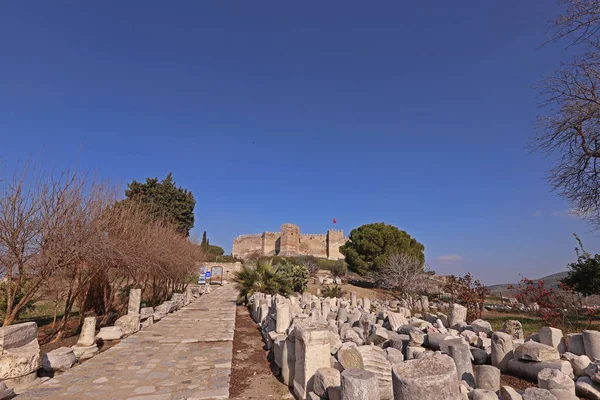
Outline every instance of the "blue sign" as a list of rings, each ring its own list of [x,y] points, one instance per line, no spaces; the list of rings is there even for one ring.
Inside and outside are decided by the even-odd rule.
[[[206,279],[209,279],[211,277],[211,273],[210,271],[206,271],[205,276]]]

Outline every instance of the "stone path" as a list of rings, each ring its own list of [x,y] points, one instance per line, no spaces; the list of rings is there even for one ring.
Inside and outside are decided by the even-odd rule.
[[[60,375],[18,396],[16,400],[29,399],[54,399],[69,400],[73,399],[132,400],[174,400],[227,399],[229,395],[229,386],[236,307],[236,290],[230,284],[216,289],[175,313],[169,315],[152,326],[129,337],[110,349]]]

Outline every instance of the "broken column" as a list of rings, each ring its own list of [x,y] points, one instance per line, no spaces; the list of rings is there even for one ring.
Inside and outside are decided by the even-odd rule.
[[[463,380],[467,382],[471,387],[475,387],[475,381],[472,364],[470,346],[467,344],[453,344],[448,347],[450,356],[454,361],[456,365],[458,379],[459,381]]]
[[[498,368],[503,372],[507,372],[509,361],[514,358],[513,340],[510,334],[502,332],[493,332],[491,339],[491,361],[492,365]]]
[[[437,355],[431,357],[407,361],[401,364],[394,365],[392,369],[394,399],[411,400],[455,400],[459,398],[459,382],[457,378],[457,371],[453,359],[446,355]]]
[[[96,317],[86,317],[80,333],[78,341],[76,345],[72,347],[72,349],[77,360],[83,360],[88,359],[92,357],[98,353],[98,348],[96,344],[95,333],[96,321]]]
[[[341,375],[342,399],[347,400],[379,400],[380,398],[378,382],[374,373],[361,369],[355,368],[351,368],[343,371]]]
[[[131,313],[138,314],[140,313],[141,301],[141,289],[131,289],[129,295],[128,309],[127,313],[129,314]]]
[[[37,371],[40,367],[40,350],[37,338],[37,325],[34,321],[2,327],[0,329],[0,380],[10,388],[18,387],[32,383],[37,379]]]
[[[593,330],[585,330],[582,332],[583,336],[584,346],[585,350],[585,354],[593,361],[595,357],[600,359],[600,332]]]
[[[115,326],[119,326],[122,328],[124,335],[130,335],[139,331],[141,327],[140,320],[141,294],[141,289],[131,289],[129,294],[128,313],[120,318],[115,322]]]
[[[276,305],[276,326],[275,331],[278,333],[285,333],[287,330],[291,322],[290,317],[290,306],[288,302],[283,302]]]
[[[296,358],[294,376],[294,393],[298,399],[306,399],[313,388],[314,375],[319,368],[330,367],[330,356],[329,331],[328,325],[317,321],[307,321],[296,325],[294,329],[295,343],[295,356]]]
[[[458,304],[453,304],[452,306],[449,323],[449,327],[453,327],[458,324],[466,321],[467,313],[467,308]]]

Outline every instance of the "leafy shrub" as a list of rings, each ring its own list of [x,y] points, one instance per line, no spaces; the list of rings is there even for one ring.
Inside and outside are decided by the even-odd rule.
[[[294,264],[288,261],[285,262],[276,266],[277,273],[281,274],[288,280],[291,291],[296,292],[303,293],[307,289],[308,279],[310,275],[309,270],[305,266],[301,265]]]
[[[338,277],[345,276],[347,273],[347,268],[346,264],[343,260],[339,260],[334,264],[332,265],[331,269],[331,273],[334,277]]]
[[[489,289],[481,283],[478,279],[474,279],[470,273],[466,273],[463,277],[450,276],[444,288],[444,290],[450,293],[452,297],[452,301],[461,304],[467,308],[467,322],[471,322],[476,319],[481,318],[485,299],[490,293]]]
[[[285,296],[289,296],[292,292],[289,278],[273,267],[271,261],[259,262],[256,267],[247,265],[243,265],[241,270],[235,272],[233,280],[235,283],[236,288],[239,292],[238,301],[247,305],[248,298],[256,292],[260,292],[273,295],[278,294]]]
[[[294,257],[290,259],[293,263],[304,266],[306,267],[311,275],[315,274],[318,271],[319,267],[319,259],[316,257],[308,255],[304,256],[302,256]]]
[[[7,283],[2,283],[0,286],[0,310],[7,310],[8,297],[7,288]],[[35,307],[35,300],[33,299],[24,304],[26,305],[20,309],[16,317],[17,320],[21,314],[33,310]],[[21,287],[19,291],[15,295],[13,303],[13,307],[19,303],[23,298],[26,292],[26,287]],[[18,287],[14,284],[10,286],[13,291]],[[2,314],[2,319],[4,316]]]
[[[345,292],[340,286],[336,285],[330,286],[328,285],[321,288],[321,294],[323,297],[334,298],[340,298],[344,296]]]

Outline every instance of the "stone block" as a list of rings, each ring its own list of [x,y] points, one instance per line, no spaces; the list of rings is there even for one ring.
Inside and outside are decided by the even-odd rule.
[[[523,400],[557,400],[553,394],[547,390],[538,388],[527,388],[523,394]]]
[[[140,311],[140,319],[143,320],[148,318],[154,315],[154,309],[151,307],[142,307]]]
[[[379,400],[380,398],[379,387],[377,378],[373,372],[352,368],[344,370],[341,374],[341,383],[342,399],[347,400]]]
[[[547,361],[558,360],[560,359],[560,355],[557,349],[548,345],[543,344],[532,341],[528,341],[523,344],[518,346],[514,351],[514,357],[521,360],[532,361]]]
[[[469,392],[468,399],[471,400],[498,400],[498,397],[495,392],[483,389],[474,389],[470,394]]]
[[[463,380],[467,382],[471,387],[475,387],[475,380],[474,376],[472,363],[471,359],[472,357],[469,345],[465,344],[457,344],[455,345],[451,345],[450,344],[448,354],[454,361],[456,365],[457,377],[459,381]]]
[[[594,400],[600,400],[600,384],[597,383],[591,380],[588,376],[577,379],[576,384],[576,392],[577,396],[585,399]]]
[[[491,335],[493,331],[490,323],[481,319],[477,319],[471,323],[474,332],[479,333],[484,333],[487,335]]]
[[[76,363],[77,359],[72,349],[67,347],[61,347],[44,354],[42,360],[42,367],[45,371],[49,372],[60,371],[65,371],[69,369]]]
[[[85,317],[83,325],[78,339],[77,346],[91,346],[95,344],[95,337],[96,317]]]
[[[513,338],[511,339],[517,340],[524,339],[524,333],[521,322],[517,320],[507,320],[503,322],[502,331],[508,334]]]
[[[522,400],[522,395],[513,388],[509,386],[502,386],[500,390],[500,395],[502,400]]]
[[[0,353],[8,349],[17,348],[25,345],[36,339],[37,341],[37,324],[34,322],[27,322],[1,327],[0,330]]]
[[[540,343],[556,348],[560,355],[566,351],[566,345],[562,331],[560,329],[549,327],[544,327],[539,330],[539,335]]]
[[[582,333],[583,337],[585,353],[592,361],[596,358],[600,359],[600,332],[593,330],[584,330]]]
[[[502,332],[493,332],[491,339],[491,364],[501,370],[501,372],[506,372],[508,368],[508,362],[514,358],[513,340],[510,334]]]
[[[583,334],[577,333],[567,334],[566,345],[567,343],[567,351],[578,356],[585,355],[585,349],[584,345]]]
[[[78,361],[86,360],[87,359],[91,358],[100,352],[96,344],[93,345],[89,346],[82,346],[78,345],[71,347]]]
[[[138,314],[140,313],[141,301],[141,289],[131,289],[129,293],[128,311],[128,314],[132,313],[134,314]]]
[[[449,323],[449,327],[453,327],[458,324],[466,321],[467,313],[467,308],[458,304],[453,304],[452,306]]]
[[[328,325],[317,321],[308,321],[296,325],[294,329],[295,345],[295,355],[296,359],[295,366],[294,381],[293,385],[295,394],[298,399],[306,399],[308,392],[313,390],[314,375],[318,369],[330,366],[330,355],[329,332]]]
[[[385,351],[377,347],[370,345],[356,347],[361,356],[364,369],[374,373],[378,380],[380,397],[381,400],[389,400],[393,398],[392,387],[391,370],[392,366],[387,359]]]
[[[439,355],[421,359],[407,361],[401,364],[393,366],[392,371],[394,398],[405,400],[455,400],[459,398],[459,383],[457,379],[457,375],[455,363],[449,356],[443,355]]]
[[[332,368],[321,368],[316,371],[314,378],[313,389],[314,393],[321,397],[327,397],[327,394],[330,387],[341,387],[341,376],[340,372],[336,369]]]
[[[591,364],[591,360],[585,355],[577,355],[567,352],[562,355],[562,359],[564,359],[570,362],[573,369],[573,372],[576,378],[577,377],[585,376],[585,369]]]
[[[139,331],[141,327],[140,320],[140,314],[128,314],[121,317],[115,322],[115,326],[121,327],[124,334],[129,335],[133,334]]]
[[[556,369],[573,378],[573,370],[570,363],[564,360],[546,361],[538,362],[526,361],[518,359],[509,360],[507,373],[508,372],[516,376],[535,381],[539,372],[545,368]]]
[[[123,329],[119,326],[113,326],[111,327],[102,327],[96,337],[97,340],[100,339],[104,341],[117,340],[121,339],[124,335]]]
[[[563,390],[571,393],[575,396],[575,383],[572,378],[560,371],[555,369],[542,369],[538,374],[538,387],[542,389],[552,390],[557,389]]]
[[[499,369],[493,366],[487,365],[478,365],[475,369],[476,387],[482,389],[490,390],[491,391],[496,392],[500,390],[500,380],[501,374]]]
[[[12,338],[5,336],[4,347],[0,359],[0,380],[7,380],[26,376],[37,371],[40,367],[40,348],[36,337],[28,342],[17,347],[12,347],[24,343],[16,338]],[[22,334],[30,337],[30,329],[14,329],[11,334]],[[11,327],[11,326],[0,328],[0,330]]]

